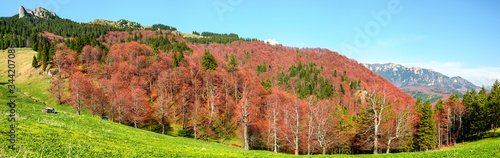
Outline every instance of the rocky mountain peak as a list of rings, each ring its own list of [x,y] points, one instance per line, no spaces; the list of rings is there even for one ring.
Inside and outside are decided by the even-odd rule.
[[[479,87],[464,79],[458,76],[453,77],[449,77],[430,69],[426,69],[418,67],[405,67],[401,65],[392,63],[385,64],[364,64],[367,68],[376,73],[380,75],[388,80],[398,87],[402,88],[410,86],[432,86],[448,88],[461,91],[465,91],[468,89],[478,89]]]
[[[55,17],[57,16],[55,12],[51,11],[48,10],[40,7],[33,10],[27,10],[21,5],[19,8],[19,18],[28,17],[32,17],[43,18],[51,15],[51,16]]]

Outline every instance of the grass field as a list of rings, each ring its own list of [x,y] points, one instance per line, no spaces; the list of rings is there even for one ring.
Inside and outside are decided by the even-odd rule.
[[[85,115],[78,116],[73,109],[64,105],[56,105],[54,101],[50,99],[47,90],[50,84],[50,75],[36,75],[31,66],[31,60],[34,52],[29,49],[18,49],[16,65],[21,74],[17,77],[16,84],[18,89],[16,102],[18,103],[17,111],[18,117],[16,136],[19,149],[14,151],[7,148],[8,142],[8,133],[10,122],[7,121],[8,102],[6,85],[0,85],[0,157],[7,155],[22,157],[294,157],[294,155],[284,154],[277,154],[267,151],[246,151],[240,148],[226,146],[220,144],[187,138],[164,135],[144,130],[137,129]],[[426,152],[403,153],[372,155],[326,155],[330,157],[500,157],[500,136],[469,142],[445,149]],[[6,69],[6,53],[2,53],[0,57],[0,82],[5,83],[7,78]],[[59,114],[41,114],[41,109],[48,106],[54,107]],[[40,103],[33,100],[43,100],[47,105]],[[324,157],[320,154],[313,157]]]

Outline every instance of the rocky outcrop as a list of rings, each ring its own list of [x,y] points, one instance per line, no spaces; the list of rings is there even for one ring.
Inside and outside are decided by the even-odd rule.
[[[132,29],[138,29],[143,30],[148,27],[147,26],[143,26],[138,23],[129,21],[124,19],[122,19],[118,21],[113,21],[100,19],[96,19],[93,21],[89,22],[89,24],[97,24],[101,25],[117,27],[117,28]]]
[[[19,9],[19,18],[21,18],[25,16],[26,16],[27,12],[26,14],[26,11],[22,5],[21,5]]]
[[[19,18],[28,17],[32,17],[43,18],[51,15],[51,16],[55,17],[57,16],[56,13],[53,12],[40,7],[33,10],[27,10],[21,5],[19,9]]]

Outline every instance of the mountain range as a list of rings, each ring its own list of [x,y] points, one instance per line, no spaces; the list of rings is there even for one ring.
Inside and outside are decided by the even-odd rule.
[[[431,100],[433,103],[439,99],[446,99],[452,94],[462,94],[469,89],[474,89],[478,90],[480,87],[477,86],[463,78],[459,76],[449,77],[431,69],[426,69],[418,67],[406,67],[399,64],[391,63],[387,63],[383,64],[364,64],[367,68],[383,77],[388,80],[396,86],[400,88],[411,95],[415,98],[419,98],[423,100]]]
[[[431,69],[426,69],[418,67],[406,67],[399,64],[389,63],[384,64],[364,64],[367,68],[376,73],[379,74],[388,80],[396,86],[401,88],[411,86],[431,86],[448,88],[457,90],[461,91],[465,91],[468,89],[478,89],[481,88],[468,81],[464,79],[459,76],[449,77]]]

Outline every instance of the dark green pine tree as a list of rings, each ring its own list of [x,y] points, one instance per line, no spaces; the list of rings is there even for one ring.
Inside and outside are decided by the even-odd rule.
[[[179,66],[180,64],[184,59],[185,58],[184,54],[184,50],[180,50],[179,53],[178,60]]]
[[[496,134],[496,130],[500,124],[500,84],[498,80],[496,80],[492,87],[490,95],[488,97],[488,107],[490,114],[490,120],[489,118],[492,127],[494,130],[494,134]]]
[[[345,95],[345,91],[343,87],[343,84],[340,84],[341,93],[344,95]]]
[[[484,85],[478,94],[477,101],[476,105],[475,103],[476,108],[475,111],[476,121],[474,125],[475,128],[477,133],[480,134],[489,130],[491,126],[489,125],[492,125],[488,123],[491,122],[488,120],[490,115],[489,111],[487,107],[487,99],[488,97]]]
[[[53,59],[54,54],[55,56],[55,44],[52,44],[48,47],[50,47],[48,53],[47,57],[47,61],[52,61]]]
[[[174,67],[178,67],[179,65],[178,57],[177,56],[177,52],[174,52],[173,55],[173,65]]]
[[[213,55],[208,51],[210,50],[205,50],[204,54],[203,54],[201,63],[203,67],[204,70],[215,70],[217,68],[217,64],[215,59]]]
[[[44,47],[43,47],[41,42],[39,42],[38,44],[37,42],[37,47],[36,52],[37,50],[37,57],[39,58],[37,58],[39,62],[43,60],[44,59],[43,55],[43,51]]]
[[[470,135],[479,134],[479,135],[486,131],[490,129],[491,125],[489,120],[488,120],[490,115],[488,105],[487,99],[487,95],[486,91],[483,86],[480,92],[476,94],[475,89],[470,92],[466,92],[466,94],[464,94],[464,98],[462,101],[465,105],[467,109],[467,119],[465,125],[466,123],[466,132]]]
[[[438,117],[434,119],[436,119],[437,126],[436,124],[437,130],[438,142],[437,144],[440,149],[442,142],[443,144],[443,139],[445,134],[443,129],[447,128],[446,127],[446,124],[442,122],[445,118],[447,116],[443,116],[444,110],[445,103],[444,102],[442,99],[439,99],[434,108],[434,111],[436,117]]]
[[[435,112],[439,114],[443,112],[443,109],[445,104],[443,100],[441,99],[439,99],[435,106]]]
[[[231,54],[229,58],[231,58],[228,60],[230,60],[227,64],[227,71],[229,72],[233,72],[238,70],[238,62],[235,55]]]
[[[421,114],[422,112],[421,111],[423,106],[422,105],[421,99],[419,98],[417,98],[415,105],[415,107],[417,111],[417,112]]]
[[[36,56],[33,56],[32,65],[32,67],[36,67],[38,64],[38,60],[37,62]]]
[[[474,89],[470,90],[472,91],[467,90],[463,97],[462,102],[466,108],[467,109],[466,116],[467,118],[469,118],[464,120],[465,128],[465,133],[468,135],[474,134],[476,132],[472,130],[471,125],[472,121],[474,117],[473,114],[474,108],[474,104],[477,97],[476,98],[476,93]]]
[[[437,139],[436,134],[436,125],[433,118],[433,112],[431,103],[428,99],[423,105],[423,106],[420,111],[421,111],[421,115],[419,123],[419,127],[417,135],[418,137],[418,144],[420,148],[420,149],[424,149],[426,150],[431,149],[436,147],[436,143]]]

